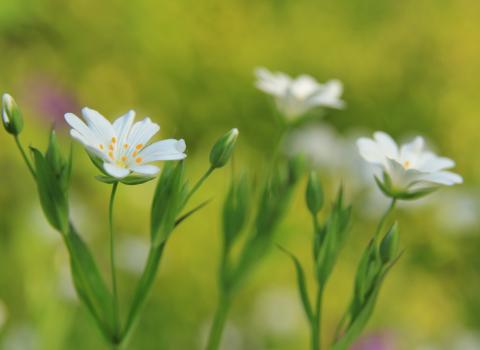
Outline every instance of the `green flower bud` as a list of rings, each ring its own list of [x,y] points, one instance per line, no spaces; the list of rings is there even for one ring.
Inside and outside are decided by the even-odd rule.
[[[394,223],[383,239],[380,245],[380,256],[383,263],[385,264],[389,262],[394,259],[398,251],[398,246],[399,236],[398,227],[397,223]]]
[[[306,200],[307,206],[312,215],[316,215],[320,211],[323,206],[324,202],[324,197],[321,183],[316,172],[312,171],[309,175],[306,191]]]
[[[238,129],[234,128],[227,133],[218,140],[212,148],[210,155],[210,163],[213,168],[221,168],[227,163],[231,156],[235,147],[236,141],[239,133]]]
[[[13,135],[19,135],[23,128],[23,119],[19,108],[12,96],[5,93],[2,98],[2,121],[5,128],[7,132]]]

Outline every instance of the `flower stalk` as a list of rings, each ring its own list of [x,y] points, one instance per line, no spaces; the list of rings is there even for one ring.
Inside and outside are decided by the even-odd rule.
[[[112,286],[113,300],[113,315],[114,333],[114,337],[113,341],[117,341],[120,336],[119,311],[119,305],[117,283],[116,271],[115,258],[115,239],[113,219],[113,210],[115,198],[118,186],[118,182],[114,182],[112,186],[109,204],[109,215],[108,213],[109,221],[110,245],[110,262]]]

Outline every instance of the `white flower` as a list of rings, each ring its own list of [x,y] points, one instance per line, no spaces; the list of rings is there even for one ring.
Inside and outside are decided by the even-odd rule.
[[[144,176],[153,176],[159,172],[159,168],[148,163],[156,161],[184,159],[186,146],[184,140],[169,139],[160,141],[147,145],[150,140],[160,129],[159,125],[146,118],[141,121],[134,123],[135,112],[131,111],[115,120],[112,124],[97,111],[84,107],[81,111],[86,124],[82,120],[72,113],[65,114],[65,119],[72,128],[70,132],[71,136],[82,143],[91,155],[103,161],[103,168],[105,172],[114,177],[120,179],[134,173]]]
[[[444,157],[440,157],[429,151],[425,150],[425,143],[423,137],[417,137],[411,142],[398,147],[395,141],[387,134],[383,132],[375,132],[373,139],[367,138],[361,138],[357,140],[357,145],[361,156],[367,161],[373,164],[382,170],[385,177],[382,190],[388,190],[389,194],[395,197],[397,193],[399,198],[408,191],[418,191],[436,188],[441,185],[447,185],[449,186],[464,182],[461,176],[452,172],[445,170],[454,167],[455,164],[453,160]]]
[[[313,77],[306,75],[301,75],[296,78],[292,78],[284,73],[279,72],[273,73],[264,68],[257,68],[255,72],[257,77],[256,86],[259,89],[273,96],[280,111],[289,119],[293,119],[304,114],[311,109],[315,107],[327,107],[340,109],[344,107],[345,103],[340,98],[343,91],[343,84],[338,80],[330,80],[323,84],[318,83]]]

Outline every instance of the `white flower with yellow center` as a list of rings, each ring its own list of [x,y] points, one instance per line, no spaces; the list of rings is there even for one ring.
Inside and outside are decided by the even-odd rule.
[[[135,112],[131,110],[111,123],[97,111],[85,107],[81,111],[85,122],[72,113],[65,114],[65,120],[72,128],[70,132],[71,136],[82,143],[90,155],[102,161],[104,171],[111,176],[118,179],[122,179],[133,173],[147,177],[155,176],[160,170],[156,165],[148,164],[155,161],[176,160],[184,159],[186,146],[184,140],[168,139],[148,144],[150,140],[160,129],[159,125],[146,118],[134,124]]]
[[[425,143],[423,137],[416,137],[412,142],[402,145],[400,148],[393,139],[387,134],[383,132],[375,132],[373,138],[362,138],[358,139],[357,144],[360,155],[367,161],[373,164],[383,172],[384,181],[377,180],[377,182],[385,193],[390,196],[402,199],[413,199],[428,193],[432,190],[442,185],[450,186],[456,184],[462,183],[463,179],[460,175],[446,170],[452,168],[455,164],[453,160],[444,157],[440,157],[425,149]]]
[[[273,73],[264,68],[258,68],[255,72],[257,78],[256,85],[257,88],[273,96],[279,110],[289,119],[293,119],[302,115],[315,107],[324,107],[341,109],[346,105],[341,99],[341,95],[343,91],[343,84],[338,80],[330,80],[323,84],[319,83],[312,77],[307,75],[303,75],[293,78],[284,73],[278,72]]]

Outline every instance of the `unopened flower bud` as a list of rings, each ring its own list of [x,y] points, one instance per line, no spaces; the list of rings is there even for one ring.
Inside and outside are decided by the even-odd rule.
[[[312,215],[316,215],[320,211],[323,206],[324,202],[324,197],[322,188],[321,183],[316,172],[312,171],[309,175],[308,180],[306,191],[306,200],[307,206]]]
[[[5,93],[2,98],[2,121],[5,128],[7,132],[13,135],[19,135],[23,128],[23,119],[19,108],[12,96]]]
[[[239,133],[238,129],[234,128],[220,138],[215,144],[212,148],[210,155],[210,163],[213,168],[221,168],[227,163],[231,156],[235,147],[236,141]]]
[[[385,264],[389,262],[394,259],[396,255],[398,250],[398,246],[399,236],[398,227],[397,223],[394,223],[383,239],[380,245],[380,256],[383,263]]]

